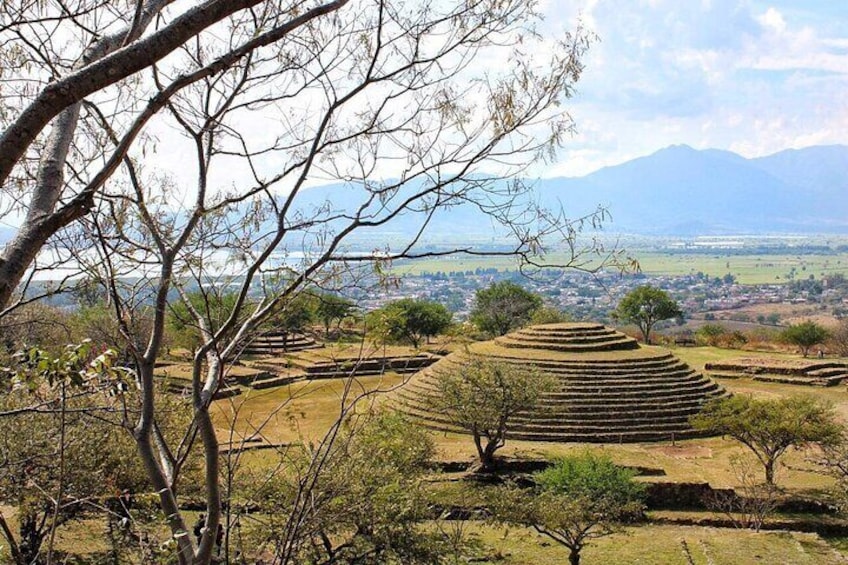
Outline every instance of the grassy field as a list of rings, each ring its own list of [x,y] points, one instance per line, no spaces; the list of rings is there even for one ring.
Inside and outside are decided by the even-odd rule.
[[[783,563],[828,565],[847,562],[837,547],[816,535],[791,532],[763,532],[651,522],[627,528],[623,533],[597,541],[583,551],[584,564],[658,564],[737,565]],[[391,392],[410,378],[390,373],[383,376],[301,382],[277,388],[246,392],[239,396],[214,402],[213,414],[223,444],[233,440],[259,435],[268,443],[281,444],[318,441],[353,398],[365,395],[359,409],[393,402]],[[546,459],[587,449],[602,452],[623,465],[662,469],[664,476],[643,476],[637,480],[668,482],[707,482],[718,488],[739,486],[730,464],[732,456],[747,453],[746,449],[728,439],[712,438],[663,443],[615,444],[541,443],[510,440],[499,453],[505,457],[528,460]],[[510,530],[480,522],[439,523],[442,528],[460,528],[483,545],[476,562],[509,565],[533,565],[566,562],[568,551],[532,531],[519,528]],[[719,380],[730,392],[772,397],[799,393],[810,394],[833,404],[840,418],[848,423],[848,397],[843,386],[826,388],[758,382],[743,378]],[[778,482],[789,494],[819,496],[835,485],[832,479],[821,474],[806,452],[788,452],[778,473]],[[475,505],[481,495],[473,484],[454,473],[435,476],[431,478],[434,501],[444,505]],[[433,433],[440,461],[474,461],[474,447],[467,434]],[[65,530],[59,543],[60,548],[86,551],[103,551],[97,537],[87,533],[103,525],[82,522]],[[700,371],[706,362],[757,354],[710,347],[676,348],[674,353]],[[275,457],[271,451],[253,451],[246,454],[247,465],[266,465]],[[798,356],[761,353],[765,356],[791,358]]]
[[[747,255],[693,254],[647,252],[634,254],[645,274],[670,275],[680,275],[693,274],[699,271],[714,277],[720,277],[730,273],[742,284],[762,284],[787,282],[793,267],[795,279],[805,279],[812,275],[819,279],[826,275],[839,274],[848,274],[848,254],[807,255]]]
[[[581,562],[589,564],[627,565],[688,564],[687,553],[695,565],[751,565],[755,564],[832,565],[845,563],[845,558],[817,535],[792,532],[755,532],[720,528],[662,525],[629,527],[624,532],[597,541],[583,550]],[[567,550],[553,543],[545,537],[530,530],[520,529],[509,530],[507,537],[504,529],[480,524],[470,524],[468,532],[476,535],[490,549],[492,557],[483,563],[509,565],[535,565],[567,562]]]
[[[600,540],[585,550],[583,562],[611,564],[664,563],[688,564],[684,544],[694,564],[814,563],[827,565],[847,562],[837,549],[816,535],[781,532],[756,533],[734,529],[649,523],[628,528],[625,533]],[[250,436],[265,423],[262,434],[268,442],[317,441],[338,416],[340,407],[354,396],[369,391],[390,391],[409,378],[387,373],[384,377],[368,377],[349,380],[337,379],[294,384],[215,402],[215,419],[223,437],[233,421],[238,436]],[[643,481],[680,482],[707,482],[718,488],[739,486],[730,464],[732,456],[748,453],[744,447],[728,439],[712,438],[662,443],[588,445],[573,443],[545,443],[509,441],[500,453],[506,457],[521,459],[549,459],[563,454],[587,449],[605,452],[618,464],[663,469],[664,476],[639,477]],[[512,565],[565,562],[567,551],[530,530],[514,529],[506,536],[503,528],[476,522],[466,522],[442,527],[460,527],[485,545],[481,563]],[[840,418],[848,423],[848,396],[843,387],[824,388],[759,382],[744,378],[719,380],[731,392],[771,397],[798,393],[809,394],[833,404]],[[777,479],[789,494],[817,496],[833,487],[835,483],[811,462],[808,452],[794,451],[786,454]],[[798,356],[721,349],[710,347],[677,348],[673,352],[699,371],[706,362],[736,357],[760,355],[793,359]],[[458,475],[434,477],[433,494],[441,504],[467,504],[481,496]],[[447,433],[433,433],[440,461],[474,461],[474,447],[467,435]],[[392,404],[392,393],[368,397],[363,408],[375,404]],[[256,452],[251,457],[258,465],[265,452]]]
[[[240,396],[215,402],[214,408],[215,420],[222,438],[228,437],[231,422],[235,422],[235,440],[260,434],[269,443],[289,443],[303,441],[318,441],[338,416],[342,403],[369,391],[381,391],[387,393],[367,397],[360,407],[363,411],[370,405],[392,403],[392,391],[410,377],[387,372],[385,376],[310,381],[259,391],[249,391]],[[603,451],[620,464],[661,468],[667,473],[661,480],[679,482],[707,481],[717,487],[737,487],[729,462],[732,455],[745,453],[745,449],[735,442],[719,438],[664,443],[583,445],[575,443],[542,443],[510,440],[500,452],[505,456],[531,459],[548,458],[586,448]],[[848,423],[848,396],[842,387],[825,388],[760,382],[749,379],[718,379],[731,392],[767,397],[795,394],[809,394],[832,404],[840,418]],[[788,489],[799,491],[817,491],[832,485],[832,481],[819,473],[802,452],[790,452],[779,479]],[[711,347],[675,348],[674,353],[697,370],[703,370],[704,363],[741,356],[772,355],[784,358],[798,358],[791,355],[744,352]],[[473,461],[474,445],[466,434],[434,433],[439,459],[447,461]]]
[[[645,251],[635,250],[630,255],[639,262],[642,272],[653,275],[686,275],[701,272],[713,277],[722,277],[730,272],[741,284],[787,283],[793,268],[795,279],[806,279],[812,274],[818,279],[825,275],[841,273],[848,276],[848,253],[822,255],[814,254],[797,255],[791,254],[772,255],[768,254],[750,255],[691,253]],[[476,268],[517,269],[515,260],[507,258],[471,258],[458,256],[454,257],[408,262],[400,262],[394,266],[394,272],[399,275],[407,274],[416,275],[426,272],[474,271]],[[553,264],[564,261],[564,256],[553,253],[548,260]]]

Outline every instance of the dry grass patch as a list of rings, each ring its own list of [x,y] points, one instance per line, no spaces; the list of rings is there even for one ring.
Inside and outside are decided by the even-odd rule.
[[[597,540],[583,550],[581,561],[587,564],[632,565],[684,564],[691,562],[697,565],[752,565],[756,564],[833,565],[845,563],[845,558],[817,535],[792,532],[754,532],[743,530],[690,526],[643,525],[628,527],[624,533]],[[492,548],[492,559],[481,563],[508,565],[531,565],[567,563],[568,551],[529,529],[510,529],[506,537],[504,529],[477,523],[470,523],[467,531],[478,536],[483,543]]]
[[[363,403],[363,409],[372,402],[385,402],[386,393],[409,379],[393,373],[387,373],[380,376],[329,379],[301,382],[264,390],[250,390],[237,397],[213,402],[212,414],[221,439],[225,442],[229,435],[230,426],[234,425],[236,439],[250,437],[259,433],[270,443],[289,443],[303,440],[318,441],[339,416],[342,406],[347,405],[356,397],[367,392],[377,393]]]

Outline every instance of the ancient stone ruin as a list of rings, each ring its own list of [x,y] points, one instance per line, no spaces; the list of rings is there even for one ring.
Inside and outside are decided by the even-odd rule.
[[[538,408],[516,417],[509,429],[508,438],[533,441],[624,442],[667,441],[700,435],[688,424],[689,417],[697,412],[706,401],[728,394],[717,383],[696,372],[666,349],[641,346],[632,338],[597,323],[569,323],[532,326],[490,341],[471,344],[466,352],[454,353],[416,374],[399,393],[399,403],[403,410],[433,428],[450,431],[452,427],[438,414],[428,411],[426,397],[434,392],[431,379],[440,371],[452,370],[469,355],[480,355],[506,362],[535,367],[556,377],[557,387],[544,395]]]

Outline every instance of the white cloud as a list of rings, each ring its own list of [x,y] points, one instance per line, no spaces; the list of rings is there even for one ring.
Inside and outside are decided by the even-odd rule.
[[[848,84],[848,14],[828,3],[806,3],[802,6],[776,0],[764,5],[746,0],[703,0],[697,3],[666,0],[644,0],[624,3],[613,0],[587,0],[582,6],[585,22],[590,22],[601,39],[586,58],[587,66],[573,110],[580,133],[563,155],[564,162],[550,169],[550,174],[580,174],[639,155],[645,155],[670,144],[685,143],[697,148],[713,147],[739,151],[751,157],[805,144],[848,143],[848,102],[843,101]],[[563,8],[550,3],[549,24]]]
[[[769,7],[765,13],[757,17],[757,19],[763,26],[771,28],[781,34],[786,29],[787,25],[781,13],[773,7]]]

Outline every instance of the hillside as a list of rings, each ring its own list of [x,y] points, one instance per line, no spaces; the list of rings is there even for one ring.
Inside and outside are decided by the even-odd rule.
[[[848,233],[848,146],[820,146],[788,150],[760,158],[747,159],[732,152],[712,149],[697,150],[685,145],[674,145],[646,156],[602,169],[582,177],[564,177],[539,180],[534,185],[533,201],[550,208],[563,208],[569,218],[582,216],[602,205],[610,212],[613,222],[605,227],[609,232],[648,235],[702,235],[799,233]],[[509,232],[475,205],[455,202],[428,218],[422,244],[502,243]],[[296,199],[293,207],[307,216],[340,217],[333,223],[336,230],[346,224],[350,214],[364,203],[364,191],[356,186],[335,184],[304,189]],[[411,212],[399,215],[387,223],[358,231],[350,241],[355,245],[404,241],[423,226],[425,214]],[[382,218],[386,211],[385,202],[375,198],[366,208],[371,220]],[[387,197],[396,201],[408,197],[418,186],[411,185]],[[14,235],[14,229],[0,228],[0,242],[7,241]]]
[[[603,204],[610,211],[613,221],[607,228],[610,232],[652,235],[696,235],[794,233],[848,233],[848,146],[825,146],[783,151],[766,157],[747,159],[729,151],[697,150],[685,145],[676,145],[618,165],[604,168],[583,177],[543,179],[535,184],[535,200],[547,207],[563,207],[569,217],[581,216]],[[424,242],[464,241],[486,241],[504,234],[504,230],[474,206],[464,204],[440,211],[429,221]],[[299,198],[298,208],[309,210],[328,202],[333,210],[350,209],[360,202],[361,192],[353,188],[336,185],[307,189]],[[409,214],[373,230],[375,236],[412,233],[420,226],[421,216]]]
[[[581,178],[564,178],[545,180],[540,187],[543,202],[551,204],[561,200],[568,208],[579,209],[599,203],[608,206],[613,216],[615,230],[644,234],[701,235],[728,233],[843,233],[848,231],[848,198],[845,193],[848,183],[848,146],[817,147],[786,151],[766,157],[750,160],[726,151],[693,149],[687,146],[672,146],[645,157],[603,169]]]

